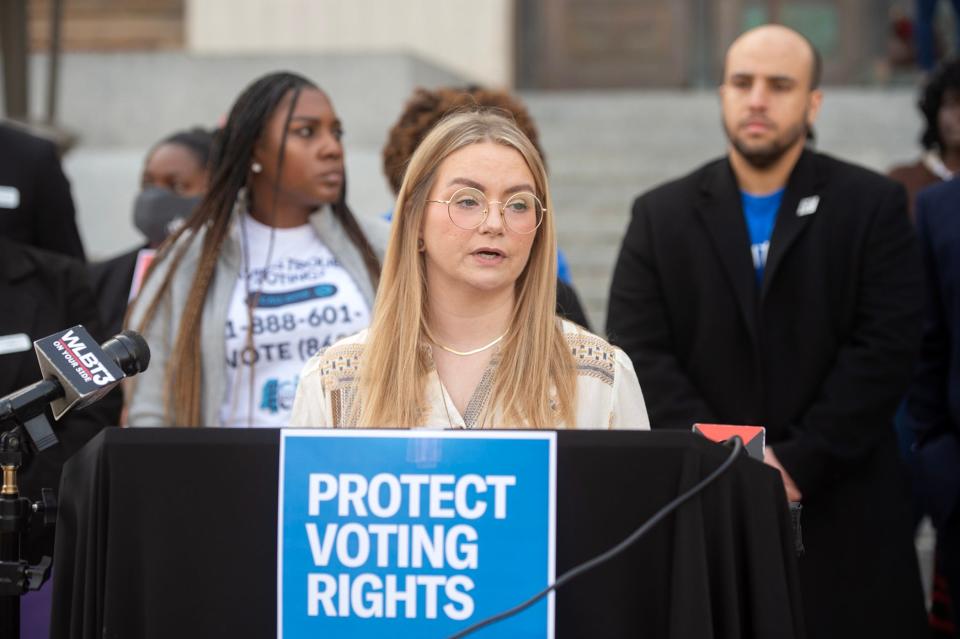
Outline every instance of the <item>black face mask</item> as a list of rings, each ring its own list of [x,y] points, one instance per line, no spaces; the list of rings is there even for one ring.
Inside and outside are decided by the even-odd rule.
[[[196,208],[201,200],[200,196],[187,197],[178,195],[169,189],[158,187],[147,187],[138,194],[134,203],[134,223],[151,245],[158,245],[171,233],[175,231],[190,215]]]

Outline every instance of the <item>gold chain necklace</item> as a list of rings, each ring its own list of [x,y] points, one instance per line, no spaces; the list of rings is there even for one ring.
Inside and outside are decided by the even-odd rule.
[[[436,345],[446,351],[459,356],[467,356],[479,353],[488,349],[499,343],[506,335],[508,333],[504,333],[489,343],[481,347],[467,351],[459,351],[435,341]]]

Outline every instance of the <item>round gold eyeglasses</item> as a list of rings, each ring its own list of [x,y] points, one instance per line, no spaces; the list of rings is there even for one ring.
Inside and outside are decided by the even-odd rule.
[[[541,224],[546,211],[541,202],[534,194],[527,192],[515,193],[504,202],[487,199],[483,192],[471,187],[464,187],[453,193],[449,200],[427,200],[427,202],[447,205],[449,219],[456,226],[464,230],[476,229],[486,220],[491,204],[500,204],[500,214],[505,226],[514,233],[523,234],[533,233]]]

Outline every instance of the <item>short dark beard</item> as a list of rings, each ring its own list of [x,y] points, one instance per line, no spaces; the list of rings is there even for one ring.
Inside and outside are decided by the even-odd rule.
[[[790,130],[785,139],[777,139],[764,148],[749,148],[744,145],[728,130],[726,131],[728,138],[733,146],[749,165],[758,170],[765,170],[776,164],[799,140],[807,136],[807,125],[800,124]]]

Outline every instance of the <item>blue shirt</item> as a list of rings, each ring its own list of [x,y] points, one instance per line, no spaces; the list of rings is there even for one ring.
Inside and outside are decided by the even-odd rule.
[[[772,193],[764,195],[754,195],[741,190],[742,205],[751,243],[751,251],[756,277],[756,282],[758,287],[762,284],[763,274],[770,242],[778,210],[782,200],[784,189],[782,188]]]

